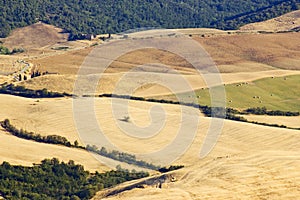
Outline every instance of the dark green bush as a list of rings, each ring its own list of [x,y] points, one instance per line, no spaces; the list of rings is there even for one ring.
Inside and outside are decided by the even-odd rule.
[[[182,168],[185,166],[181,165],[175,166],[172,165],[167,168],[167,167],[160,168],[158,171],[162,173],[165,173],[171,171],[177,170]]]

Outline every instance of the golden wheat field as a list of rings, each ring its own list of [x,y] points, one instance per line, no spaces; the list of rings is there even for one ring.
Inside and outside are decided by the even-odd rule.
[[[198,109],[179,105],[130,100],[115,98],[66,97],[58,98],[27,98],[4,94],[0,94],[0,122],[7,118],[16,128],[26,130],[43,136],[58,135],[65,137],[72,143],[77,140],[80,145],[94,144],[106,147],[107,143],[98,139],[101,132],[107,140],[121,151],[133,154],[139,159],[163,165],[170,158],[172,165],[185,165],[182,169],[162,174],[149,170],[150,177],[121,184],[98,192],[94,199],[134,199],[138,200],[155,199],[195,199],[297,199],[300,195],[300,131],[296,130],[258,125],[242,122],[206,117]],[[236,83],[254,84],[256,80],[267,78],[272,79],[300,74],[300,32],[275,33],[288,30],[299,24],[299,11],[264,22],[247,25],[236,31],[224,31],[212,29],[184,29],[172,30],[191,38],[206,51],[216,65],[219,73],[211,73],[199,74],[187,60],[173,53],[159,49],[147,48],[128,52],[113,60],[103,74],[90,74],[86,80],[87,88],[101,75],[95,87],[95,94],[114,93],[121,89],[133,88],[139,83],[131,95],[135,96],[159,99],[175,92],[160,82],[179,86],[184,79],[189,85],[178,89],[177,94],[208,88],[207,81],[217,76],[221,79],[220,85],[228,85]],[[102,45],[100,41],[67,41],[67,35],[61,33],[61,29],[41,23],[37,23],[28,27],[17,29],[4,41],[4,45],[11,47],[18,45],[29,50],[25,53],[12,56],[0,56],[0,83],[8,82],[34,90],[46,88],[50,91],[73,93],[76,82],[82,75],[77,74],[89,54]],[[0,133],[0,162],[7,161],[12,164],[30,166],[46,158],[56,157],[63,161],[73,160],[90,171],[107,171],[119,165],[128,169],[146,170],[145,169],[92,154],[84,150],[21,139],[11,135],[1,128]],[[246,120],[264,123],[284,125],[293,128],[300,128],[300,117],[245,115]],[[14,82],[11,75],[7,75],[19,70],[20,66],[12,65],[19,60],[24,60],[33,65],[35,70],[50,73],[32,79]],[[129,39],[144,38],[161,32],[154,30],[129,34]],[[168,152],[161,155],[156,153],[166,148],[172,145]],[[158,63],[168,66],[167,71],[152,63]],[[210,149],[207,155],[200,157],[202,150]],[[272,33],[264,34],[259,31],[272,31]],[[67,46],[65,50],[58,49]],[[129,78],[122,81],[129,74]],[[183,151],[177,155],[178,150]]]
[[[229,121],[225,120],[221,135],[214,149],[206,158],[200,159],[199,154],[210,123],[210,118],[200,117],[196,136],[187,152],[174,163],[177,164],[185,164],[185,168],[175,173],[177,181],[164,183],[162,189],[153,188],[137,189],[123,193],[113,198],[128,199],[169,198],[187,199],[209,198],[220,199],[241,198],[246,199],[283,197],[292,199],[299,195],[299,172],[298,168],[299,164],[299,131],[281,129]],[[47,99],[38,101],[16,97],[1,95],[1,103],[8,106],[1,111],[1,118],[6,117],[12,119],[12,123],[21,128],[43,134],[59,134],[71,140],[79,139],[73,122],[72,103],[71,99],[59,99],[55,100]],[[117,113],[117,117],[112,116],[111,99],[97,99],[95,106],[95,112],[100,125],[107,137],[125,151],[139,153],[144,152],[145,148],[149,152],[161,149],[165,145],[171,142],[179,126],[186,124],[180,121],[181,110],[176,105],[162,105],[167,115],[165,123],[161,132],[146,143],[140,140],[129,137],[120,130],[116,123],[116,119],[121,118],[123,113]],[[71,159],[83,164],[88,169],[102,170],[103,166],[87,153],[82,151],[25,141],[12,137],[1,131],[2,142],[1,147],[1,158],[16,164],[24,164],[29,165],[33,162],[37,162],[44,157],[50,157],[54,156],[64,160]],[[130,102],[129,112],[132,120],[138,126],[147,126],[151,121],[148,109],[156,104],[139,102]],[[159,120],[151,123],[160,123]],[[13,150],[6,153],[9,148]],[[89,126],[84,128],[89,131]],[[36,150],[40,153],[35,155]],[[286,194],[286,190],[291,191]]]

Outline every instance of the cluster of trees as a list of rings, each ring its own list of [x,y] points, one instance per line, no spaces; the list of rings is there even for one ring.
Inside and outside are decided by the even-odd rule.
[[[103,97],[114,98],[127,99],[139,101],[143,101],[159,103],[174,104],[179,104],[193,107],[197,108],[200,106],[197,104],[193,103],[189,103],[174,101],[170,100],[158,99],[152,99],[154,98],[147,99],[147,98],[131,96],[127,95],[109,94],[101,94],[101,95],[96,96],[101,98]],[[82,97],[92,97],[89,95],[85,95]]]
[[[196,0],[125,0],[121,1],[109,0],[83,0],[79,1],[59,0],[18,0],[14,1],[0,1],[0,37],[4,37],[8,36],[11,30],[41,21],[58,26],[71,33],[70,39],[76,39],[82,37],[82,33],[94,33],[92,34],[121,32],[131,29],[149,27],[175,28],[198,27],[215,27],[225,29],[234,29],[246,23],[260,21],[274,17],[298,8],[299,0],[246,0],[242,1],[220,0],[210,0],[206,1]]]
[[[28,89],[23,86],[16,86],[12,84],[4,84],[0,86],[0,93],[4,94],[8,94],[12,95],[25,97],[32,98],[56,98],[58,97],[73,96],[67,93],[62,93],[49,91],[45,88],[41,90],[34,90]]]
[[[103,147],[100,149],[98,149],[98,147],[94,145],[93,146],[89,145],[87,145],[86,149],[89,151],[93,152],[102,156],[110,158],[116,160],[126,163],[149,169],[156,170],[160,169],[160,167],[142,160],[137,160],[135,155],[127,154],[129,153],[120,152],[115,150],[111,151],[109,151],[104,147]]]
[[[24,199],[47,200],[53,199],[70,200],[86,200],[92,198],[96,193],[98,191],[102,189],[114,186],[123,182],[150,176],[147,172],[140,172],[123,170],[111,171],[103,173],[91,173],[84,170],[83,166],[75,164],[74,161],[69,161],[68,163],[60,162],[57,158],[46,159],[41,162],[41,164],[36,164],[32,167],[16,166],[11,165],[7,162],[3,162],[0,166],[0,194],[6,199]]]
[[[38,70],[34,71],[31,73],[31,78],[39,77],[40,76],[49,74],[49,72],[48,71],[42,72],[41,72]]]
[[[22,53],[26,51],[22,48],[15,48],[11,51],[6,47],[5,47],[1,45],[0,46],[0,54],[5,55],[10,55],[18,53]]]
[[[40,71],[36,70],[37,71],[33,71],[31,74],[31,78],[33,78],[38,77],[42,75]]]
[[[5,55],[9,55],[10,54],[10,50],[6,47],[2,46],[0,46],[0,54]]]
[[[52,144],[56,144],[63,145],[69,147],[83,148],[85,147],[78,146],[78,141],[75,141],[74,144],[70,144],[72,143],[68,141],[67,138],[58,135],[54,135],[42,136],[40,134],[36,134],[32,132],[28,132],[28,131],[22,129],[18,129],[14,126],[12,125],[8,119],[3,120],[5,121],[0,122],[0,124],[6,131],[15,136],[21,138],[28,140],[32,140],[38,142]]]
[[[235,115],[239,113],[238,110],[232,108],[216,107],[203,106],[199,106],[203,114],[208,117],[220,118],[224,118],[229,120],[240,121],[246,122],[247,121],[245,118]]]
[[[267,110],[267,108],[265,107],[257,107],[255,108],[249,108],[243,111],[242,114],[247,114],[262,115],[279,116],[299,116],[300,114],[299,112],[284,111],[276,110],[275,111],[271,110]]]

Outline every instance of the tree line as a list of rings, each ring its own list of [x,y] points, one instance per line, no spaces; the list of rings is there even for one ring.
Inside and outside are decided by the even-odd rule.
[[[249,108],[240,113],[243,114],[248,114],[261,115],[278,116],[299,116],[300,114],[299,112],[286,111],[276,110],[267,110],[267,108],[265,107],[255,107],[253,108]]]
[[[283,125],[263,123],[254,121],[250,121],[240,115],[254,114],[261,115],[266,114],[264,115],[283,116],[299,116],[299,112],[284,111],[276,110],[277,111],[268,110],[264,107],[251,108],[241,111],[238,110],[233,108],[219,107],[215,107],[205,106],[198,104],[194,103],[182,102],[169,100],[159,99],[155,99],[151,98],[149,99],[141,97],[130,96],[128,95],[106,94],[102,94],[100,95],[95,95],[96,97],[100,97],[117,98],[134,100],[139,101],[143,101],[159,103],[172,104],[187,106],[192,107],[198,109],[207,117],[222,118],[224,119],[237,121],[251,123],[259,125],[275,127],[280,128],[285,128],[290,129],[299,130],[300,128],[294,128]],[[84,95],[84,97],[91,97],[91,95]]]
[[[63,146],[80,148],[84,149],[84,147],[80,146],[78,146],[78,141],[75,141],[74,144],[70,144],[72,143],[65,138],[65,137],[57,135],[51,135],[43,136],[39,134],[36,134],[32,132],[28,132],[28,131],[22,129],[18,129],[14,126],[12,125],[8,119],[3,120],[5,121],[0,122],[1,127],[11,134],[17,137],[28,140],[31,140],[42,143],[53,144],[63,145]]]
[[[144,168],[155,170],[159,170],[161,167],[145,161],[141,160],[137,160],[136,156],[131,154],[126,153],[117,151],[118,150],[109,151],[104,147],[103,146],[100,150],[97,146],[94,145],[92,146],[88,144],[86,148],[87,150],[105,157],[111,158],[111,159],[126,163],[138,166]]]
[[[99,98],[105,97],[114,98],[127,99],[139,101],[144,101],[158,103],[170,104],[181,105],[195,108],[200,110],[204,115],[208,117],[223,118],[231,120],[241,121],[245,121],[247,120],[240,116],[235,115],[241,113],[237,110],[232,108],[216,107],[212,107],[204,105],[196,104],[198,103],[182,102],[169,100],[161,99],[147,98],[131,96],[127,95],[107,94],[102,94],[100,95],[96,95],[96,97],[101,97]],[[85,95],[82,97],[91,97],[91,95]]]
[[[85,171],[83,166],[76,164],[71,159],[68,163],[60,162],[57,158],[45,159],[40,164],[36,164],[32,167],[14,166],[7,162],[3,162],[0,166],[0,195],[5,199],[11,200],[20,199],[45,200],[59,199],[64,200],[86,200],[91,198],[100,190],[111,187],[124,182],[142,178],[149,176],[148,172],[140,172],[124,170],[114,170],[103,173],[95,172],[97,173],[92,173]]]
[[[108,33],[117,33],[132,29],[147,27],[172,28],[203,27],[209,27],[225,29],[235,29],[246,23],[261,21],[298,9],[299,0],[245,0],[241,1],[223,0],[209,0],[205,1],[201,0],[125,0],[121,1],[109,0],[83,0],[79,1],[59,0],[17,0],[13,1],[0,1],[0,37],[7,37],[13,29],[26,26],[34,23],[40,21],[63,28],[65,32],[71,33],[70,39],[76,39],[81,37],[85,33],[95,34]]]
[[[64,93],[55,92],[49,91],[45,88],[40,90],[34,90],[26,88],[23,86],[17,86],[13,84],[2,84],[0,87],[0,93],[3,94],[7,94],[24,97],[31,98],[53,98],[71,96],[73,96],[69,94],[64,92]]]
[[[44,136],[30,132],[27,131],[22,129],[18,129],[10,123],[9,119],[5,119],[5,120],[0,122],[0,126],[6,130],[6,131],[15,136],[23,139],[36,141],[37,142],[51,144],[62,145],[67,147],[78,148],[86,150],[100,155],[115,160],[129,164],[135,165],[144,168],[153,170],[160,171],[167,168],[162,168],[151,163],[142,160],[138,160],[135,155],[114,150],[110,151],[103,147],[100,149],[96,146],[87,145],[86,147],[82,146],[81,147],[76,139],[73,144],[64,137],[59,135],[50,135]],[[182,168],[183,166],[176,168],[176,166],[172,166],[172,168],[169,168],[168,171],[176,170]]]

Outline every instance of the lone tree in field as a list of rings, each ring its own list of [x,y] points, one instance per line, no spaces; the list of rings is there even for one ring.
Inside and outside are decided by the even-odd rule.
[[[122,120],[121,118],[121,121],[128,122],[130,122],[130,117],[128,116],[124,116]]]
[[[77,140],[74,141],[74,146],[77,147],[78,147],[79,144]]]

